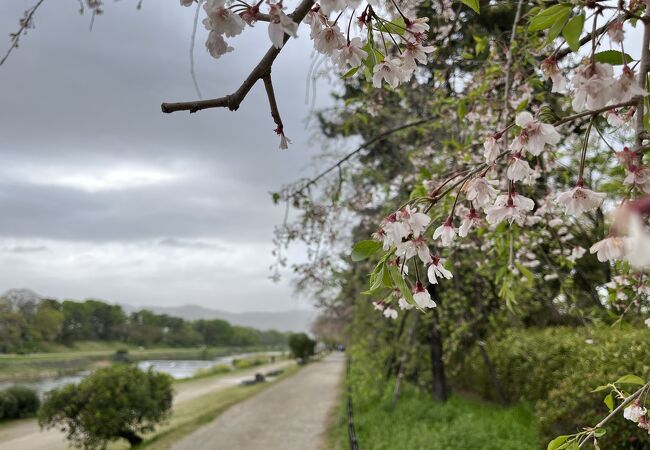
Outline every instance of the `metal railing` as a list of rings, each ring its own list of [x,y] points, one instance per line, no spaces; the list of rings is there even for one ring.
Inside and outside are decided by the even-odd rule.
[[[348,429],[348,434],[349,444],[350,450],[359,450],[359,446],[355,429],[353,417],[352,391],[352,387],[350,383],[350,368],[352,363],[351,358],[348,358],[347,363],[347,371],[346,375],[347,387],[347,407]]]

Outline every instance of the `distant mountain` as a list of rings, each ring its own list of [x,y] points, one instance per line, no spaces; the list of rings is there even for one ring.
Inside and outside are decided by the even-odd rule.
[[[158,314],[165,314],[187,320],[210,319],[223,319],[234,325],[245,326],[263,330],[275,329],[279,331],[300,332],[308,332],[316,315],[316,311],[296,310],[291,310],[275,312],[253,312],[235,313],[212,309],[198,305],[186,305],[174,307],[148,306],[140,306],[136,307],[122,304],[122,308],[128,313],[142,309],[146,309]]]

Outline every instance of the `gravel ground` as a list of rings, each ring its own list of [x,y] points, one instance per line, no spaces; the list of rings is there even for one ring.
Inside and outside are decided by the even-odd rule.
[[[175,444],[172,450],[315,450],[324,448],[324,439],[329,415],[335,407],[338,399],[338,388],[343,375],[345,358],[342,353],[334,353],[322,360],[309,365],[293,376],[234,406],[222,414],[213,422],[199,429]]]
[[[64,434],[55,429],[41,430],[34,418],[7,423],[0,426],[0,450],[55,450],[73,448],[68,446]],[[201,379],[190,381],[174,386],[175,391],[174,404],[179,404],[212,392],[228,388],[237,385],[244,379],[248,379],[257,372],[265,372],[284,367],[294,363],[290,361],[281,361],[276,363],[250,368],[235,374]]]

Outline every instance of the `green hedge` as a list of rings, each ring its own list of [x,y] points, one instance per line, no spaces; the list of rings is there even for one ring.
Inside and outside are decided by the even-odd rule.
[[[489,340],[486,347],[507,400],[511,402],[525,401],[532,402],[541,427],[543,439],[547,441],[560,434],[574,433],[585,426],[593,426],[609,412],[602,400],[606,392],[591,393],[595,387],[614,381],[624,374],[633,373],[646,379],[650,378],[650,329],[589,328],[549,328],[541,330],[509,330],[499,339]],[[495,399],[495,392],[482,359],[477,351],[473,351],[452,376],[457,387],[475,392],[486,398]],[[635,424],[618,417],[606,426],[607,433],[600,441],[602,448],[631,449],[650,448],[650,438],[646,432],[637,428]]]
[[[19,386],[13,386],[0,392],[0,420],[6,420],[27,417],[35,415],[38,410],[40,405],[40,401],[37,394],[34,390]]]

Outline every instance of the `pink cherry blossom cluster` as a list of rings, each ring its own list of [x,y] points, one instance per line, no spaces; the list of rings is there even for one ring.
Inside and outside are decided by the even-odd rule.
[[[360,0],[322,0],[309,11],[303,20],[310,28],[310,35],[316,51],[331,58],[332,62],[341,69],[355,71],[369,60],[368,67],[372,69],[371,78],[374,86],[380,88],[384,82],[395,88],[401,83],[410,80],[417,67],[417,63],[426,64],[428,55],[434,51],[433,47],[425,44],[429,27],[427,18],[407,18],[400,10],[400,20],[391,21],[378,15],[371,5],[367,5],[355,20],[354,13],[360,5]],[[264,0],[251,6],[242,0],[205,0],[203,7],[207,16],[202,22],[209,33],[205,44],[208,51],[215,59],[234,49],[223,38],[240,35],[246,25],[253,26],[261,17],[260,9]],[[282,0],[276,2],[266,0],[268,11],[263,20],[269,21],[268,32],[273,47],[282,48],[286,36],[297,37],[298,23],[285,13]],[[351,35],[353,19],[357,30],[368,37],[366,41]],[[346,11],[350,15],[346,23],[346,35],[342,31],[339,22]],[[181,5],[190,6],[198,0],[180,0]],[[392,44],[388,46],[386,35],[390,37]],[[383,46],[377,44],[381,41]]]
[[[647,409],[643,407],[640,400],[636,399],[628,406],[624,410],[623,414],[624,418],[638,424],[639,427],[646,430],[650,435],[650,418],[647,417]]]

